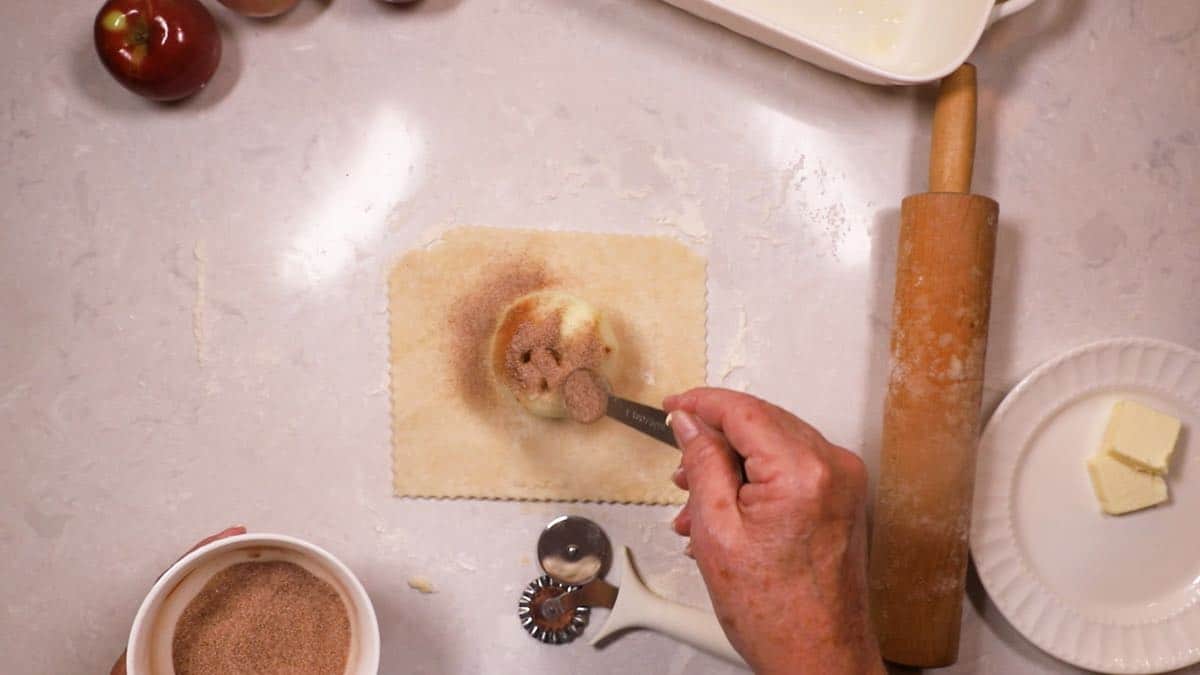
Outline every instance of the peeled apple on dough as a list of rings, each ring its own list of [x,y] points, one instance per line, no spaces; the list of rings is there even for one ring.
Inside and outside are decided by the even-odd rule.
[[[561,389],[562,381],[577,368],[588,368],[612,381],[617,370],[619,349],[613,328],[603,313],[585,300],[561,291],[539,291],[519,297],[505,309],[493,334],[489,351],[493,375],[529,412],[542,417],[559,418],[568,416]]]

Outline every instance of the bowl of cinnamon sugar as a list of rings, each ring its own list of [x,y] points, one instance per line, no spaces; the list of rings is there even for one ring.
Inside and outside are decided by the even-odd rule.
[[[312,675],[376,675],[379,663],[380,643],[377,620],[371,601],[355,575],[335,557],[313,544],[285,535],[250,533],[215,541],[192,552],[173,565],[152,587],[135,616],[128,644],[127,675],[220,675],[230,673],[304,673]]]

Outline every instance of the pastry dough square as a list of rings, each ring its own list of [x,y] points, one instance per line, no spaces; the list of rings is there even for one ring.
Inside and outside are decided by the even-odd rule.
[[[622,352],[621,375],[611,382],[617,395],[657,406],[666,395],[703,384],[706,370],[706,261],[675,240],[660,237],[517,230],[470,227],[451,230],[429,248],[408,253],[396,265],[389,278],[390,365],[393,427],[393,482],[395,495],[410,497],[448,497],[681,504],[687,496],[669,481],[679,461],[679,451],[605,418],[593,424],[538,418],[525,411],[487,370],[487,344],[500,313],[516,297],[545,287],[566,291],[593,303],[612,320]]]

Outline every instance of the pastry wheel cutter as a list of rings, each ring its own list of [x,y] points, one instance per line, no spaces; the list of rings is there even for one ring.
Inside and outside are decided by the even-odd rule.
[[[667,600],[649,590],[639,576],[628,549],[623,546],[617,549],[616,561],[621,565],[621,586],[617,588],[603,579],[613,561],[613,549],[604,531],[593,521],[577,516],[561,516],[550,523],[539,537],[537,549],[538,561],[544,573],[525,588],[518,603],[518,614],[522,627],[533,637],[547,644],[566,644],[580,636],[588,624],[592,608],[610,608],[609,616],[589,642],[596,645],[625,630],[639,628],[655,631],[738,665],[746,665],[726,637],[714,613]]]

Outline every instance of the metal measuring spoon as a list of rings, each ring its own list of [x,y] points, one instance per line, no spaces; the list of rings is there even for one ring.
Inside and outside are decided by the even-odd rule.
[[[577,422],[592,423],[607,415],[611,418],[673,447],[678,447],[675,437],[667,422],[668,414],[660,409],[625,399],[613,394],[611,386],[603,376],[587,368],[580,368],[570,373],[563,381],[562,388],[563,397],[569,416]]]
[[[561,391],[570,418],[583,423],[593,423],[605,415],[673,447],[679,449],[674,433],[669,425],[670,415],[663,410],[618,397],[611,393],[611,387],[605,378],[592,370],[581,368],[571,372],[563,382]],[[735,461],[741,483],[747,482],[743,457],[735,451]]]

